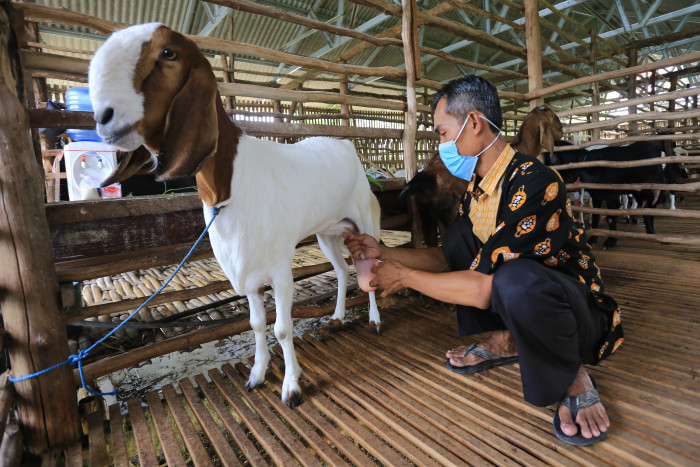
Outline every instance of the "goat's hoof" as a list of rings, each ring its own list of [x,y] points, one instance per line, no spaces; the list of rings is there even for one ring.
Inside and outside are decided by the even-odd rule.
[[[373,322],[375,321],[370,321],[370,327],[371,329],[374,334],[381,334],[381,329],[380,331],[381,325],[381,323]]]
[[[640,222],[639,221],[638,219],[633,217],[631,220],[632,224],[636,225]]]
[[[612,238],[609,238],[604,244],[604,249],[606,250],[610,250],[615,248],[616,246],[616,239]]]
[[[591,237],[589,237],[588,242],[589,245],[595,245],[597,242],[597,237],[593,236]]]
[[[284,401],[286,405],[290,407],[290,408],[294,408],[301,404],[303,400],[302,397],[301,392],[295,391],[296,392],[289,393]]]
[[[328,324],[328,328],[331,333],[334,333],[340,331],[344,326],[342,320],[338,319],[331,319]]]
[[[249,393],[251,391],[262,384],[261,382],[254,382],[248,381],[246,384],[246,388]]]

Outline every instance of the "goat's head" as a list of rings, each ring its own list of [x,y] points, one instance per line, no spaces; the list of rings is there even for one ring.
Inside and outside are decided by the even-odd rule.
[[[469,182],[452,175],[444,164],[439,154],[435,154],[429,161],[425,168],[410,180],[400,194],[401,199],[410,196],[415,197],[420,216],[425,230],[432,228],[435,224],[442,233],[456,217],[459,205],[463,196],[467,189]],[[438,243],[432,244],[428,239],[432,238],[428,231],[424,233],[429,246],[434,246]]]
[[[216,151],[218,135],[216,102],[218,98],[217,85],[211,66],[199,49],[191,40],[159,23],[150,23],[129,27],[114,33],[95,54],[89,69],[89,87],[98,133],[106,143],[127,151],[133,151],[143,144],[151,151],[151,157],[124,157],[109,179],[111,183],[122,181],[144,167],[155,171],[158,181],[175,179],[194,175]]]
[[[511,144],[515,148],[520,152],[535,157],[539,156],[543,148],[550,152],[554,151],[554,142],[561,139],[563,135],[563,127],[560,120],[553,110],[548,107],[543,105],[535,108],[531,110],[522,123],[518,132]]]

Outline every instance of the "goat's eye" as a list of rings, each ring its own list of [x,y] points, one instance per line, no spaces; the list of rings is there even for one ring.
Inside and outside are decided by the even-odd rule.
[[[176,53],[170,49],[164,49],[161,55],[162,55],[162,57],[168,60],[174,60],[176,57]]]

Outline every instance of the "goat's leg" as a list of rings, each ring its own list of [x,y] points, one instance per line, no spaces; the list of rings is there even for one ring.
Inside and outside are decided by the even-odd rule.
[[[619,195],[613,194],[607,197],[607,208],[615,210],[620,208],[620,200]],[[617,231],[617,216],[612,215],[611,217],[609,214],[606,218],[608,225],[609,231]],[[610,236],[612,237],[608,237],[604,243],[604,249],[614,249],[617,243],[617,238]]]
[[[262,288],[261,291],[247,296],[250,310],[250,323],[255,335],[255,362],[248,379],[247,385],[247,389],[251,390],[265,381],[265,374],[269,364],[270,358],[266,335],[266,313],[263,300]]]
[[[337,276],[338,284],[338,289],[336,307],[329,323],[329,327],[331,331],[336,331],[342,328],[346,312],[345,303],[347,291],[347,282],[349,275],[349,268],[342,254],[342,249],[341,244],[342,238],[336,235],[326,234],[317,234],[319,245],[324,254],[333,266]]]
[[[285,373],[282,388],[282,399],[289,407],[296,407],[301,401],[301,388],[299,384],[299,379],[301,375],[301,369],[296,356],[293,340],[293,321],[291,317],[293,296],[293,281],[291,269],[285,273],[281,273],[272,278],[272,285],[274,289],[277,315],[274,327],[274,333],[282,349],[285,363]]]

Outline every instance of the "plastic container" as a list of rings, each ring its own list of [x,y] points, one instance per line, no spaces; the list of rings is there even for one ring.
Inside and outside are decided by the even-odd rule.
[[[113,198],[121,197],[121,185],[117,183],[100,189],[101,182],[107,178],[117,166],[116,149],[103,143],[88,141],[80,142],[72,142],[64,147],[64,155],[66,163],[66,172],[69,200],[73,201],[78,200]]]
[[[353,260],[357,273],[357,279],[359,287],[366,292],[376,291],[376,287],[370,286],[370,282],[376,278],[376,274],[371,271],[373,267],[380,263],[379,259],[373,258],[375,259],[355,259]]]
[[[65,94],[66,104],[67,109],[71,111],[79,111],[94,112],[89,94],[89,88],[85,87],[72,87],[67,90]],[[76,142],[85,141],[102,142],[102,140],[97,133],[96,130],[78,129],[67,129],[66,131],[72,140]]]

